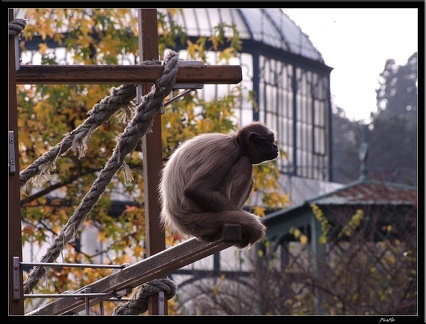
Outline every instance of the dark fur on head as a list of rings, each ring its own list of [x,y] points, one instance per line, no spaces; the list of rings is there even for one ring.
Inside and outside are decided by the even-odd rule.
[[[252,165],[274,159],[278,156],[278,150],[274,140],[274,132],[260,122],[253,122],[238,130],[236,134],[209,133],[196,136],[182,144],[172,155],[163,170],[159,189],[162,206],[161,219],[163,224],[184,234],[188,234],[209,242],[220,239],[222,234],[222,228],[225,223],[239,224],[242,229],[242,242],[235,245],[240,248],[251,245],[264,238],[266,228],[257,216],[247,212],[242,209],[252,189]]]

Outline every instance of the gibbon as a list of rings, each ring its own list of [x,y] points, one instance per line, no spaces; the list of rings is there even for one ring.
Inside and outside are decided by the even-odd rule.
[[[162,225],[184,234],[189,234],[207,242],[214,242],[222,237],[222,228],[225,223],[240,225],[242,230],[242,241],[234,246],[241,248],[250,246],[264,238],[266,229],[259,217],[242,209],[251,191],[253,183],[252,174],[252,165],[277,158],[278,152],[273,131],[260,122],[253,122],[248,125],[239,129],[235,134],[209,133],[199,135],[185,142],[173,153],[163,169],[159,186],[159,193],[162,207],[161,216]]]

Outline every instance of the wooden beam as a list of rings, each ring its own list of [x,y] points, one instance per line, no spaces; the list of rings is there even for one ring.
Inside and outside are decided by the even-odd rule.
[[[144,189],[145,225],[146,235],[145,244],[147,258],[165,249],[165,233],[160,221],[161,206],[157,189],[160,182],[160,176],[163,165],[162,151],[161,120],[161,114],[156,114],[153,119],[153,123],[151,127],[151,131],[144,135],[142,139],[143,165]],[[158,34],[157,9],[139,9],[138,13],[139,47],[139,53],[140,61],[152,60],[158,57]],[[149,297],[148,310],[148,315],[167,315],[167,301],[162,301],[161,306],[159,300],[159,293]],[[138,104],[142,101],[142,96],[150,91],[152,84],[138,85],[138,94],[137,98]]]
[[[20,178],[19,174],[20,168],[19,160],[18,131],[17,95],[16,86],[16,80],[15,76],[16,68],[15,45],[16,37],[9,35],[9,64],[8,105],[9,130],[10,134],[8,146],[9,150],[9,170],[8,193],[8,256],[9,314],[12,315],[24,315],[23,282],[23,275],[22,271],[15,272],[21,269],[14,269],[13,258],[17,257],[22,260],[21,204],[20,203]],[[9,9],[9,21],[14,20],[14,14],[13,9]]]
[[[95,305],[114,296],[114,292],[129,288],[134,288],[142,284],[154,279],[167,277],[168,274],[182,267],[222,250],[228,248],[237,243],[241,242],[241,226],[234,224],[225,224],[223,230],[223,238],[215,242],[209,243],[202,242],[194,238],[190,239],[172,247],[157,253],[145,259],[95,282],[84,287],[79,290],[84,292],[86,288],[91,288],[91,293],[105,293],[110,294],[97,297],[92,297],[89,301],[90,306]],[[85,302],[84,293],[82,293],[82,298],[78,299],[70,297],[60,298],[40,308],[26,314],[27,315],[58,315],[73,314],[85,309]]]
[[[16,84],[23,84],[98,84],[105,83],[109,84],[140,83],[153,83],[163,74],[164,66],[160,65],[96,65],[23,65],[16,73]],[[180,64],[176,81],[178,83],[226,84],[234,84],[239,83],[242,79],[242,70],[240,65],[190,65]]]

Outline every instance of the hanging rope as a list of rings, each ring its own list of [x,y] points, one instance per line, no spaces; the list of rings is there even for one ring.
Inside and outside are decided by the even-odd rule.
[[[25,27],[27,22],[26,19],[20,18],[16,18],[9,22],[9,36],[16,36],[20,34]]]
[[[71,148],[74,152],[78,152],[78,158],[82,157],[86,148],[86,144],[92,133],[102,124],[108,121],[113,114],[121,108],[125,109],[126,115],[129,115],[131,102],[136,97],[136,86],[132,84],[125,84],[117,88],[112,88],[110,95],[104,98],[89,111],[90,116],[80,125],[71,132],[66,135],[61,142],[56,145],[37,159],[29,166],[24,170],[20,172],[20,186],[22,187],[30,178],[35,177],[31,182],[40,185],[49,179],[49,168],[61,154],[65,153]]]
[[[90,189],[66,224],[40,261],[46,263],[51,263],[58,257],[65,244],[66,244],[72,239],[87,215],[96,203],[116,172],[119,170],[123,163],[124,157],[132,151],[136,146],[139,140],[152,126],[153,118],[157,112],[163,109],[163,100],[171,91],[175,83],[178,69],[178,53],[171,51],[166,58],[163,74],[155,83],[148,94],[143,97],[141,102],[136,108],[136,113],[121,135],[111,157],[102,170]],[[30,274],[24,284],[24,292],[29,293],[36,285],[46,272],[45,268],[36,266]]]
[[[126,304],[120,305],[115,307],[113,311],[112,315],[138,315],[143,313],[148,310],[148,298],[152,295],[164,291],[167,298],[167,300],[173,298],[176,292],[177,288],[176,284],[171,280],[167,278],[163,279],[155,279],[140,286],[135,288],[135,292],[131,295],[133,296],[130,301]]]

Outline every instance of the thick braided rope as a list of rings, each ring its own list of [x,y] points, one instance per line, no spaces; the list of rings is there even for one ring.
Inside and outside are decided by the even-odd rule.
[[[155,279],[140,286],[135,288],[135,292],[133,296],[129,302],[125,304],[116,306],[113,311],[112,315],[138,315],[143,313],[148,310],[148,298],[152,295],[164,291],[167,299],[173,298],[176,292],[177,288],[176,284],[171,280],[166,278],[164,279]]]
[[[165,61],[166,65],[162,75],[155,83],[148,94],[144,96],[141,104],[136,107],[136,113],[121,135],[114,150],[113,154],[100,173],[98,177],[75,211],[40,261],[44,263],[51,263],[58,257],[65,244],[66,244],[72,239],[87,215],[96,203],[116,172],[118,171],[124,161],[124,157],[136,147],[138,141],[150,128],[152,124],[154,115],[163,108],[163,100],[171,91],[175,83],[178,67],[178,53],[171,51]],[[36,266],[30,274],[24,284],[24,292],[29,293],[36,285],[46,272],[45,268]]]
[[[20,34],[25,27],[27,22],[26,19],[20,18],[16,18],[9,22],[9,36],[16,36]]]
[[[38,175],[32,182],[40,184],[48,179],[48,170],[58,157],[69,150],[70,148],[79,153],[79,157],[83,157],[86,144],[91,134],[102,124],[108,121],[115,112],[121,108],[125,109],[127,115],[132,100],[136,97],[136,86],[133,84],[124,84],[119,87],[111,89],[110,95],[104,98],[89,111],[89,117],[80,125],[71,132],[66,135],[61,142],[60,142],[33,162],[30,166],[20,172],[20,184],[21,188],[31,178]]]

